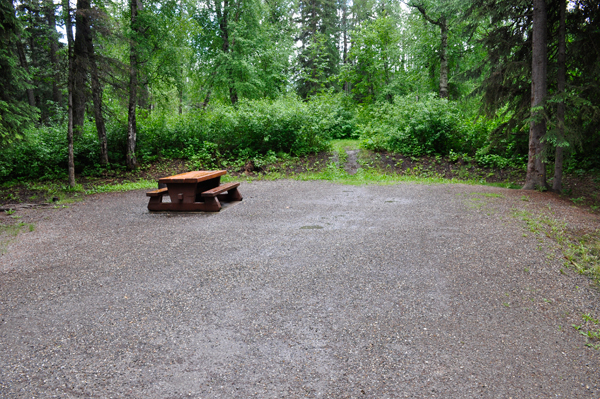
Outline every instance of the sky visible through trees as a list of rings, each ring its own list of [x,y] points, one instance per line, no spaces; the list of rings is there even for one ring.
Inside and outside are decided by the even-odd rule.
[[[525,168],[529,157],[527,188],[561,188],[562,169],[587,171],[600,168],[600,94],[600,7],[596,1],[420,0],[135,0],[114,1],[0,0],[0,139],[3,148],[0,163],[0,178],[8,180],[32,173],[50,178],[83,171],[92,166],[126,165],[130,169],[163,157],[247,157],[272,151],[301,155],[325,149],[331,138],[359,138],[366,149],[394,151],[413,156],[466,154],[489,166],[502,167],[508,165]]]

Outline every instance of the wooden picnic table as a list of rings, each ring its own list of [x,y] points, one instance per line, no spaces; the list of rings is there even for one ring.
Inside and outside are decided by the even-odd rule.
[[[228,172],[224,170],[217,171],[196,171],[188,172],[172,176],[160,178],[158,184],[166,184],[167,187],[145,193],[150,197],[148,208],[151,211],[218,211],[222,208],[220,201],[241,201],[242,197],[238,190],[239,182],[232,183],[220,184],[220,177]],[[162,198],[167,192],[172,202],[162,202]]]

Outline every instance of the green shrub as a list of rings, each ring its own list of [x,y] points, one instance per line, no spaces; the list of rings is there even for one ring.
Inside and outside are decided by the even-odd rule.
[[[213,143],[222,158],[226,159],[237,156],[244,151],[249,151],[250,156],[269,152],[302,155],[321,151],[327,148],[330,138],[350,133],[352,124],[346,120],[350,115],[344,113],[338,95],[314,96],[312,101],[304,102],[294,96],[286,96],[273,100],[240,100],[235,107],[216,103],[211,105],[205,110],[198,110],[185,115],[174,115],[154,114],[138,121],[138,150],[149,159],[154,156],[191,159],[208,161],[206,150],[206,143]]]
[[[23,139],[2,150],[2,155],[0,159],[0,181],[5,181],[19,179],[41,179],[39,180],[62,178],[67,175],[68,153],[66,123],[57,123],[50,126],[41,126],[23,131]],[[83,132],[80,137],[75,137],[74,144],[74,153],[76,172],[90,175],[92,170],[102,169],[99,164],[99,147],[96,128],[94,122],[85,120]],[[109,122],[107,126],[107,137],[110,162],[120,162],[124,160],[126,145],[126,125]]]
[[[437,97],[433,93],[417,101],[413,95],[395,98],[393,103],[378,103],[366,109],[360,119],[364,121],[361,127],[361,137],[363,141],[363,146],[370,149],[383,149],[412,156],[433,155],[447,155],[451,149],[462,151],[467,143],[467,130],[462,123],[462,116],[455,103]]]
[[[358,138],[358,133],[355,119],[356,115],[356,105],[352,102],[350,97],[346,96],[341,93],[334,94],[331,92],[323,92],[318,95],[312,96],[308,102],[309,112],[313,113],[318,116],[327,119],[325,127],[328,131],[331,138],[335,139],[354,138]]]
[[[486,154],[482,149],[476,153],[475,158],[476,162],[480,165],[489,168],[507,168],[507,167],[523,169],[527,163],[527,156],[514,156],[510,158],[507,158],[497,154]]]
[[[222,162],[222,156],[219,151],[217,144],[205,141],[199,151],[198,151],[188,159],[192,160],[191,161],[194,169],[213,169],[221,166]]]
[[[498,119],[489,119],[477,115],[470,104],[462,104],[438,98],[434,93],[418,99],[413,95],[395,98],[393,103],[378,103],[363,109],[358,118],[361,141],[363,148],[375,150],[386,150],[410,156],[437,155],[450,155],[450,160],[455,160],[468,158],[488,167],[521,167],[524,159],[511,151],[508,158],[498,152],[498,148],[490,144],[490,134],[502,121]]]
[[[339,94],[324,93],[313,97],[306,103],[295,96],[283,96],[275,100],[242,100],[235,106],[214,103],[204,110],[197,110],[184,115],[155,111],[151,113],[140,109],[138,113],[137,155],[140,162],[150,162],[162,157],[190,159],[196,167],[212,168],[252,161],[261,164],[279,154],[303,155],[326,150],[332,137],[348,137],[354,133],[353,114],[350,107],[345,105],[343,96]],[[67,170],[67,155],[66,122],[44,126],[24,132],[22,140],[3,150],[0,160],[0,180],[28,179],[35,178],[45,179],[65,177]],[[100,174],[105,168],[99,165],[99,146],[94,122],[86,121],[81,137],[76,137],[74,147],[76,171],[88,175]],[[125,160],[127,131],[125,114],[107,120],[107,138],[111,168],[119,167]]]

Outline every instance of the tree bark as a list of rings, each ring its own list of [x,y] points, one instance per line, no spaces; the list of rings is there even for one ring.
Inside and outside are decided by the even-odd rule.
[[[68,127],[67,133],[68,143],[68,171],[69,187],[76,187],[74,160],[73,117],[73,41],[69,0],[62,0],[63,11],[68,45]]]
[[[446,18],[442,17],[439,21],[440,22],[441,36],[440,63],[440,77],[439,86],[440,84],[439,92],[440,98],[448,98],[448,69],[447,50],[448,30],[448,26]]]
[[[87,99],[86,92],[86,87],[88,67],[88,57],[86,41],[84,32],[86,23],[86,13],[90,6],[90,0],[77,0],[75,17],[76,25],[75,39],[74,43],[73,64],[73,107],[74,129],[74,134],[79,137],[82,135],[85,116],[85,108]]]
[[[562,192],[563,162],[563,145],[565,134],[565,102],[562,98],[557,107],[557,131],[555,157],[555,166],[553,184],[553,191],[558,192]],[[557,96],[564,96],[566,84],[566,0],[559,0],[560,12],[560,17],[558,51],[557,91]]]
[[[408,4],[417,9],[428,22],[439,27],[441,31],[440,65],[439,92],[440,98],[448,98],[448,71],[447,50],[448,28],[448,22],[446,17],[442,15],[436,21],[428,15],[426,10],[423,5],[419,4],[420,5]]]
[[[178,114],[181,115],[182,115],[183,111],[183,87],[179,87],[178,90],[179,103],[178,106]]]
[[[222,50],[224,54],[230,53],[229,26],[228,27],[229,11],[229,0],[224,0],[222,7],[220,0],[215,0],[215,10],[217,17],[219,25],[220,32],[222,43]],[[238,100],[237,90],[234,83],[233,75],[233,71],[229,69],[230,80],[229,87],[229,94],[232,105],[236,104]]]
[[[129,75],[130,79],[129,86],[128,126],[127,145],[127,168],[132,169],[137,168],[138,164],[135,153],[136,145],[136,118],[137,96],[137,87],[138,83],[137,78],[138,68],[137,45],[137,37],[132,37],[130,41],[130,64]],[[131,20],[131,25],[134,35],[139,34],[139,28],[137,25],[138,12],[141,7],[141,0],[130,0]]]
[[[69,73],[68,92],[68,129],[67,133],[68,143],[68,179],[70,188],[76,186],[75,174],[74,155],[74,144],[73,121],[74,123],[73,114],[73,79],[72,66]]]
[[[55,13],[56,9],[52,0],[45,0],[45,12],[49,30],[49,57],[54,71],[52,85],[52,96],[53,100],[56,104],[60,104],[62,101],[62,96],[59,87],[60,74],[59,76],[60,67],[57,56],[58,46],[58,38],[56,30],[56,20]]]
[[[29,54],[31,63],[30,64],[35,71],[39,66],[37,54],[36,37],[38,35],[32,34],[29,37],[29,42],[30,50]],[[29,23],[31,27],[38,26],[37,22],[39,18],[39,3],[29,2],[26,7],[28,8]],[[32,77],[31,83],[35,89],[40,87],[39,81],[35,73]],[[41,103],[40,99],[39,90],[37,90],[38,92],[37,96],[34,96],[36,104]],[[36,90],[31,91],[35,94]]]
[[[19,58],[20,64],[29,77],[29,67],[20,35],[19,35],[17,39],[17,50]],[[37,106],[34,93],[33,88],[30,87],[26,89],[27,96],[29,105],[33,107]],[[28,79],[28,85],[32,86],[32,82]]]
[[[91,80],[92,94],[94,109],[95,122],[100,146],[100,161],[103,166],[109,163],[108,155],[106,130],[103,116],[102,87],[100,82],[92,36],[90,18],[90,8],[78,10],[81,14],[81,20],[82,36],[85,41],[87,58]],[[81,5],[90,5],[88,3]]]
[[[151,110],[152,108],[150,100],[150,91],[146,76],[142,75],[138,76],[138,81],[142,80],[141,81],[139,86],[138,99],[138,106],[142,109]],[[140,73],[138,70],[138,74]]]
[[[202,104],[202,110],[205,110],[209,103],[211,94],[211,89],[209,89]]]
[[[348,7],[347,0],[343,0],[342,7],[342,18],[343,40],[343,63],[345,66],[348,62],[348,42],[347,35],[348,37],[347,16],[347,5]],[[346,94],[350,93],[349,92],[349,83],[346,81],[344,81],[343,85],[343,89]]]
[[[534,189],[547,189],[545,162],[542,157],[542,152],[544,148],[543,138],[546,133],[546,123],[543,109],[547,93],[547,14],[545,0],[534,0],[532,44],[532,75],[531,98],[531,116],[529,142],[529,149],[526,181],[523,189],[533,190]]]

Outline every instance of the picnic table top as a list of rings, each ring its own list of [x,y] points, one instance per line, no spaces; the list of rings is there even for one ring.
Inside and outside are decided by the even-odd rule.
[[[225,170],[220,170],[216,171],[193,171],[179,174],[167,177],[160,178],[158,183],[198,183],[207,180],[219,177],[226,174],[228,172]]]

